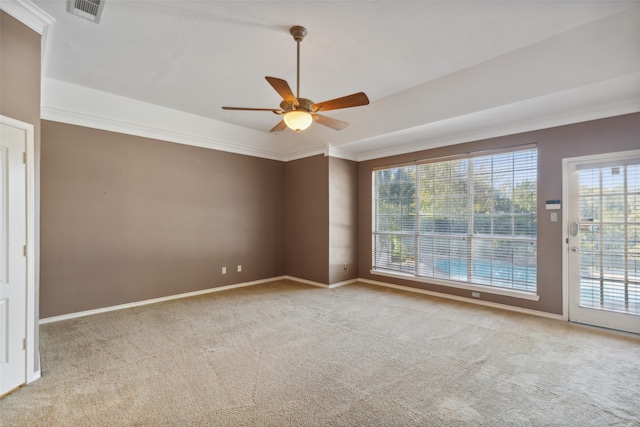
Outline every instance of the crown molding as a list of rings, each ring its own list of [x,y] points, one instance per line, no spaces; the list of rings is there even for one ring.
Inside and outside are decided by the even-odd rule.
[[[116,95],[45,77],[43,81],[42,94],[41,118],[47,120],[176,143],[244,155],[282,161],[285,155],[275,150],[275,137],[271,135],[184,112]],[[234,141],[248,141],[244,145]]]
[[[203,148],[280,161],[285,161],[284,156],[276,152],[245,147],[212,138],[190,134],[178,131],[162,129],[135,123],[117,120],[90,114],[53,107],[41,107],[41,119],[102,130],[136,136]]]
[[[343,159],[353,161],[358,161],[358,155],[342,150],[336,148],[332,146],[328,146],[325,151],[325,156]]]
[[[39,34],[44,35],[48,26],[54,23],[55,19],[35,5],[29,1],[19,0],[0,0],[0,9],[4,11]]]
[[[41,119],[46,120],[159,140],[244,155],[286,162],[318,155],[336,157],[356,161],[356,156],[348,152],[334,148],[325,143],[306,148],[288,152],[285,145],[274,135],[149,103],[50,78],[44,78],[42,86]]]
[[[285,155],[283,160],[286,162],[300,159],[314,156],[319,155],[326,155],[326,145],[321,145],[301,150],[296,151]]]
[[[418,127],[345,144],[345,148],[358,151],[357,161],[364,161],[421,151],[440,147],[546,129],[640,112],[640,72],[617,78],[526,100],[426,124]],[[357,149],[367,145],[378,147],[366,151]]]
[[[435,138],[427,138],[419,142],[399,145],[363,153],[356,158],[359,162],[400,155],[442,147],[487,139],[496,138],[528,132],[532,132],[557,127],[569,125],[640,112],[640,101],[633,102],[629,101],[613,106],[607,106],[601,109],[592,109],[585,111],[579,111],[565,114],[554,119],[533,120],[493,127],[485,130],[474,130],[466,133],[462,132],[456,134],[454,133]]]
[[[207,118],[49,78],[43,80],[42,115],[44,119],[228,152],[286,162],[318,155],[340,158],[358,162],[415,152],[443,146],[482,140],[628,114],[640,112],[640,73],[634,73],[616,78],[449,118],[398,131],[337,145],[323,142],[308,148],[287,152],[276,136]]]

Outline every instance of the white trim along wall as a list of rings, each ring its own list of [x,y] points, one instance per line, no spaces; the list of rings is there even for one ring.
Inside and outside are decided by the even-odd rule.
[[[328,289],[332,289],[360,282],[367,284],[390,288],[458,301],[500,309],[552,319],[561,320],[564,318],[560,315],[506,305],[480,300],[476,300],[457,296],[420,289],[365,279],[354,279],[330,285],[286,275],[249,282],[241,283],[185,293],[124,304],[46,318],[39,321],[41,325],[97,314],[167,301],[244,287],[274,282],[281,280],[288,280],[302,284]]]
[[[39,378],[41,374],[40,367],[36,368],[36,360],[39,360],[36,342],[36,332],[38,316],[36,312],[36,241],[35,236],[36,232],[35,209],[35,150],[34,125],[0,115],[0,123],[25,131],[26,138],[26,189],[27,207],[26,211],[27,237],[27,282],[26,333],[27,375],[26,382],[30,383]]]

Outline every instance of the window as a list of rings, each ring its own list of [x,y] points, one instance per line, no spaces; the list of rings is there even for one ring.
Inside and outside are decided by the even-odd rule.
[[[536,293],[536,261],[537,149],[530,146],[516,150],[486,153],[421,162],[373,171],[373,270],[472,285],[482,285]]]
[[[640,314],[640,164],[628,164],[620,162],[612,166],[594,166],[578,167],[579,175],[579,201],[580,293],[580,306],[590,308],[633,314]],[[635,163],[639,160],[630,160]]]

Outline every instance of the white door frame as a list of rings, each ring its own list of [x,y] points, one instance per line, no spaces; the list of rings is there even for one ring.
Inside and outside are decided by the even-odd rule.
[[[640,150],[628,150],[628,151],[604,153],[567,158],[562,158],[562,203],[563,207],[562,212],[562,242],[563,246],[562,255],[562,267],[563,287],[562,291],[563,305],[563,312],[562,316],[564,320],[569,320],[569,291],[568,246],[567,240],[569,236],[568,224],[569,220],[568,205],[569,187],[568,164],[574,162],[606,161],[607,158],[613,158],[637,156]]]
[[[27,206],[26,210],[27,238],[27,287],[26,291],[27,297],[26,318],[26,363],[27,365],[25,381],[27,384],[39,378],[41,374],[41,369],[35,369],[35,358],[37,349],[36,342],[36,328],[38,324],[35,317],[36,300],[35,299],[35,257],[36,251],[35,234],[36,230],[35,211],[35,150],[34,125],[4,116],[0,115],[0,123],[25,131],[26,137],[26,190]]]

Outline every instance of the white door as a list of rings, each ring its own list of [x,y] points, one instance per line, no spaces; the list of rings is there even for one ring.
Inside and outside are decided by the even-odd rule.
[[[0,127],[0,331],[0,397],[26,382],[26,318],[27,296],[26,288],[27,274],[26,241],[27,237],[26,205],[26,168],[24,155],[26,148],[26,130],[2,123]]]
[[[609,328],[640,333],[640,150],[604,156],[572,159],[566,163],[567,191],[565,201],[567,208],[567,261],[569,309],[569,320]]]

